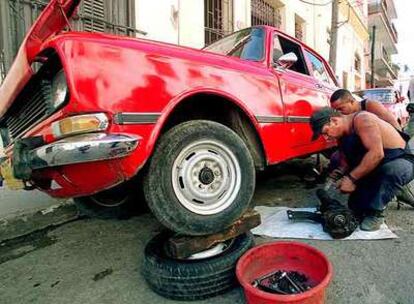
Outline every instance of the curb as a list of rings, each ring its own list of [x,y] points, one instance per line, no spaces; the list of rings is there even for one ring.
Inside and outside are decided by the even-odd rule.
[[[79,218],[79,214],[75,205],[70,201],[66,201],[52,206],[46,209],[30,213],[22,214],[9,218],[0,219],[0,242],[16,238],[40,230],[53,226],[57,226],[76,219]]]

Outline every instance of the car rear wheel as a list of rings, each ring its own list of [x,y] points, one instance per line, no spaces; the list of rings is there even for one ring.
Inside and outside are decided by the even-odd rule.
[[[253,161],[249,151],[242,139],[232,130],[216,122],[198,120],[184,123],[178,125],[163,135],[154,152],[144,184],[144,192],[150,208],[162,224],[174,231],[189,235],[202,235],[218,232],[229,226],[250,207],[255,185],[255,171]]]
[[[74,201],[79,211],[80,215],[92,218],[109,219],[126,219],[130,217],[147,211],[147,206],[143,195],[139,189],[141,188],[141,184],[135,180],[132,180],[93,195],[84,197],[74,198]]]

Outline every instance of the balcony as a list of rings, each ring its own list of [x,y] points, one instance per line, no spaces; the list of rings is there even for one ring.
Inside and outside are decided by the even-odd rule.
[[[374,72],[383,79],[386,78],[392,80],[394,80],[398,78],[398,71],[394,66],[392,62],[388,61],[384,58],[379,59],[375,60],[374,65],[375,63],[375,70]]]
[[[378,0],[369,2],[368,11],[369,15],[370,23],[377,26],[377,28],[385,27],[385,31],[388,33],[391,38],[393,43],[396,44],[398,43],[398,34],[394,24],[390,21],[396,17],[395,8],[393,5],[393,1]]]
[[[396,38],[397,44],[398,42],[398,32],[397,31],[394,23],[391,23],[391,27],[394,34]]]
[[[368,27],[368,18],[367,11],[364,11],[364,1],[358,0],[354,0],[356,1],[349,1],[349,3],[354,10],[356,14],[365,26],[366,27]]]

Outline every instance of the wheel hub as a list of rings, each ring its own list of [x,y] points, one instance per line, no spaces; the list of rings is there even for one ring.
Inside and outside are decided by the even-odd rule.
[[[214,180],[214,175],[213,171],[209,168],[207,167],[202,168],[199,175],[199,179],[202,184],[207,185],[211,184]]]
[[[206,215],[216,214],[222,211],[231,205],[238,194],[240,190],[241,180],[241,170],[239,162],[235,154],[223,143],[213,140],[203,140],[191,144],[183,148],[173,163],[172,172],[172,181],[174,193],[182,205],[189,210],[197,214]]]

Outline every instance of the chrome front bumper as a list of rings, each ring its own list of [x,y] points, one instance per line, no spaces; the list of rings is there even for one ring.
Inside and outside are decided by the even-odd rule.
[[[127,156],[136,149],[139,143],[139,139],[137,136],[125,135],[119,135],[100,133],[92,133],[90,134],[78,135],[63,139],[50,144],[39,147],[28,152],[28,158],[31,169],[39,169],[72,164],[89,162],[106,160],[119,158]]]

